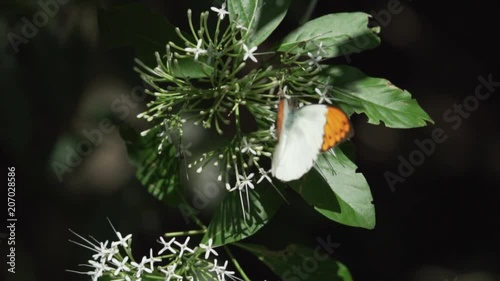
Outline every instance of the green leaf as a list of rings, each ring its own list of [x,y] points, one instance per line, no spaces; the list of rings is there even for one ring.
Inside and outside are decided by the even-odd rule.
[[[254,190],[250,190],[249,194],[250,204],[250,214],[244,219],[239,191],[233,191],[226,195],[218,209],[213,216],[208,228],[207,232],[203,238],[201,243],[205,243],[212,237],[214,245],[222,245],[241,240],[254,234],[266,224],[267,224],[281,206],[284,201],[280,194],[268,183],[264,180],[262,183],[257,185]],[[246,194],[242,193],[243,202],[246,204]],[[280,190],[282,188],[276,187]]]
[[[371,200],[373,200],[369,186],[366,180],[362,174],[356,172],[357,167],[349,156],[353,154],[353,146],[350,142],[346,142],[320,155],[317,160],[313,169],[300,180],[296,181],[290,182],[291,187],[297,192],[320,213],[330,219],[342,224],[369,229],[373,229],[375,225],[375,210]]]
[[[327,254],[320,251],[321,247],[318,245],[316,249],[312,249],[302,245],[294,244],[287,246],[284,250],[278,251],[273,251],[259,245],[246,244],[238,243],[237,245],[253,254],[266,265],[278,276],[283,280],[297,280],[320,281],[328,280],[331,281],[352,281],[351,275],[346,266],[338,261],[331,259]],[[296,270],[300,270],[299,274]]]
[[[240,25],[246,28],[249,32],[256,31],[258,23],[260,16],[262,5],[262,1],[256,0],[228,0],[228,7],[230,19],[232,21],[236,21]]]
[[[123,123],[120,127],[120,134],[125,142],[130,161],[133,165],[137,167],[136,176],[143,186],[147,188],[148,192],[159,200],[171,205],[176,206],[182,202],[182,193],[180,189],[180,159],[176,156],[177,150],[175,146],[170,144],[163,150],[162,154],[158,154],[158,149],[157,132],[152,131],[143,137],[131,127]]]
[[[174,67],[173,72],[174,76],[178,77],[191,78],[196,78],[209,77],[213,73],[214,69],[210,66],[200,61],[196,61],[190,58],[183,58],[181,59],[177,59],[179,64],[179,68]]]
[[[250,32],[254,32],[249,39],[249,47],[257,46],[266,40],[269,36],[277,27],[281,22],[287,13],[291,0],[228,0],[228,7],[230,14],[230,18],[247,28]]]
[[[318,50],[317,44],[322,43],[322,47],[326,53],[319,54],[324,58],[338,57],[342,55],[346,56],[352,53],[358,53],[364,50],[371,49],[379,45],[380,39],[377,35],[379,28],[368,28],[368,22],[370,15],[362,12],[356,12],[352,13],[339,13],[326,15],[312,20],[293,31],[284,38],[278,50],[284,52],[288,52],[294,54],[299,53],[314,52]]]
[[[112,7],[110,10],[99,10],[99,27],[102,37],[110,48],[125,46],[129,46],[133,48],[137,58],[149,65],[156,64],[154,52],[164,52],[168,41],[179,42],[177,43],[182,44],[179,40],[174,27],[168,22],[166,18],[158,14],[153,13],[143,5],[135,3]]]
[[[322,74],[324,82],[328,81],[333,87],[333,99],[338,102],[340,107],[349,115],[354,112],[359,113],[365,113],[368,118],[368,122],[372,124],[379,124],[381,120],[387,127],[394,128],[410,128],[426,126],[426,121],[434,123],[427,113],[420,107],[416,100],[412,98],[410,93],[395,86],[389,81],[385,79],[369,77],[359,70],[353,67],[343,65],[339,66],[329,66],[325,68]]]

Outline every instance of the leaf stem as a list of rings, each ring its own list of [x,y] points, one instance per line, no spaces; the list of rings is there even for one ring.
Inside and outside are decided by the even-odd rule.
[[[224,248],[228,255],[238,271],[241,275],[245,281],[250,281],[249,277],[246,274],[240,265],[234,257],[232,253],[226,245],[224,245]]]

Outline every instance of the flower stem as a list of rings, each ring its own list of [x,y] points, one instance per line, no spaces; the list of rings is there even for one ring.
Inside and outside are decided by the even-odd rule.
[[[206,229],[199,229],[201,230],[196,230],[182,231],[165,233],[164,236],[167,237],[185,236],[192,235],[202,234],[206,233]]]
[[[225,251],[226,251],[234,265],[245,281],[250,281],[250,279],[246,274],[240,265],[234,257],[231,252],[227,246],[224,246]]]

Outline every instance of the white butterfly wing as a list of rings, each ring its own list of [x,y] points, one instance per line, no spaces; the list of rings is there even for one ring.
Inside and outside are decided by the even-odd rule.
[[[286,122],[289,124],[284,124],[280,136],[279,141],[274,151],[272,163],[272,175],[283,181],[287,181],[296,180],[309,171],[312,167],[320,151],[323,141],[324,127],[326,120],[326,116],[328,109],[326,105],[317,104],[305,106],[290,114],[289,118],[291,122]]]

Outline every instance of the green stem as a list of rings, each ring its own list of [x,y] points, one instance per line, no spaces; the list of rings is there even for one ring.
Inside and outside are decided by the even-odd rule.
[[[240,265],[234,257],[231,252],[228,248],[227,246],[224,246],[225,251],[226,251],[230,258],[233,263],[238,271],[241,275],[244,280],[246,281],[250,281],[250,279],[246,274]]]
[[[143,274],[143,276],[147,277],[147,281],[148,280],[152,279],[155,280],[165,280],[165,277],[163,276],[159,276],[151,274]],[[146,279],[146,278],[142,278],[145,279]]]
[[[246,246],[246,245],[239,242],[235,242],[231,244],[235,246],[236,246],[250,252],[253,250],[251,247]]]
[[[201,230],[196,230],[182,231],[165,233],[164,236],[167,237],[185,236],[192,235],[204,234],[206,233],[206,229],[199,229]]]
[[[304,15],[300,21],[299,20],[299,25],[302,25],[310,19],[313,11],[315,8],[317,4],[317,0],[311,0]]]
[[[195,41],[196,42],[198,41],[198,35],[194,28],[192,20],[192,10],[190,9],[188,9],[188,21],[191,32]],[[189,42],[189,40],[186,40],[183,36],[182,34],[178,35],[186,42]],[[197,43],[195,43],[196,46]]]

